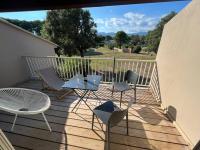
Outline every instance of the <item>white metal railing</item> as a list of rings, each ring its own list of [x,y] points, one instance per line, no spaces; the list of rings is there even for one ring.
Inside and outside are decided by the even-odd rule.
[[[137,85],[142,86],[146,86],[144,87],[150,86],[150,80],[152,76],[153,70],[154,67],[155,69],[155,61],[153,60],[138,60],[126,59],[104,58],[97,58],[87,57],[83,58],[79,57],[38,57],[28,56],[24,56],[22,57],[26,60],[29,70],[30,70],[31,78],[38,78],[37,71],[38,70],[49,67],[54,67],[57,72],[62,79],[67,80],[69,79],[78,73],[84,74],[83,73],[84,69],[88,74],[101,74],[103,78],[102,81],[107,83],[111,83],[113,80],[119,82],[124,81],[125,72],[128,70],[132,70],[136,72],[139,76],[137,83]]]
[[[151,91],[152,91],[153,96],[154,96],[157,101],[161,101],[161,97],[160,88],[159,79],[157,65],[155,62],[151,77],[149,86]]]

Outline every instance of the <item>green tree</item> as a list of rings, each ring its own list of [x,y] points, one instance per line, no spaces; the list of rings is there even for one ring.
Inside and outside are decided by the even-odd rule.
[[[84,55],[85,50],[95,45],[96,33],[96,25],[93,20],[88,10],[78,9],[67,9],[65,10],[51,10],[47,12],[47,16],[43,30],[43,36],[47,36],[47,38],[54,42],[60,46],[61,46],[64,51],[65,56],[66,55],[71,56],[74,54],[80,54],[82,58]]]
[[[41,32],[40,32],[44,23],[44,21],[37,20],[33,21],[28,21],[15,19],[11,19],[3,18],[5,20],[24,29],[28,31],[36,34],[37,35],[41,35]]]
[[[140,53],[142,49],[140,45],[138,45],[134,47],[131,52],[134,53]]]
[[[118,31],[115,36],[114,38],[117,45],[121,50],[122,45],[127,44],[129,40],[129,38],[127,34],[123,31]]]
[[[108,41],[113,40],[113,37],[109,35],[106,35],[105,37],[105,41]]]
[[[99,46],[104,46],[105,38],[105,37],[101,35],[97,35],[95,40],[97,48]]]
[[[147,46],[149,50],[149,51],[153,51],[153,52],[157,53],[159,44],[160,42],[163,30],[165,24],[171,20],[176,14],[175,12],[171,12],[171,13],[161,19],[161,21],[159,22],[154,30],[148,32],[148,34],[146,36],[146,40]]]
[[[140,45],[140,36],[138,35],[131,35],[130,40],[130,44],[134,46],[138,45],[139,43]]]

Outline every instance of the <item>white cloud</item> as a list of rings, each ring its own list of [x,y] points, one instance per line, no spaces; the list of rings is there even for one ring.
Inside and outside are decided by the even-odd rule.
[[[126,12],[122,17],[104,18],[99,18],[95,19],[95,21],[97,24],[97,28],[99,32],[116,32],[120,30],[122,30],[128,33],[135,33],[142,32],[146,32],[155,28],[156,25],[160,19],[160,17],[151,17],[144,14],[130,12]]]

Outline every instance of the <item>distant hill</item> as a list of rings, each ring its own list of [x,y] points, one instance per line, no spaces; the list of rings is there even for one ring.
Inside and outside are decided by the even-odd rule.
[[[109,36],[107,35],[114,37],[115,35],[115,33],[113,32],[107,32],[109,33],[103,32],[99,32],[96,34],[104,36]]]
[[[103,32],[99,32],[97,33],[98,35],[107,36],[108,35],[114,37],[116,33],[112,32],[107,32],[109,33]],[[129,37],[131,35],[147,35],[147,32],[140,32],[136,33],[128,33]]]
[[[147,35],[148,32],[137,32],[139,33],[130,34],[133,35]]]

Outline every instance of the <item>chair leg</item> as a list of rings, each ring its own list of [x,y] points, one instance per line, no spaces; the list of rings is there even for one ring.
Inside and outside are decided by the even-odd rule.
[[[92,129],[93,131],[94,119],[94,114],[93,112],[92,119]]]
[[[52,131],[50,126],[43,112],[42,111],[42,115],[44,119],[46,124],[47,124],[48,128],[50,131],[51,132]]]
[[[114,85],[112,88],[112,95],[113,97],[114,89]]]
[[[121,106],[122,98],[123,92],[121,92],[120,101],[120,108]]]
[[[63,98],[73,92],[71,91],[73,90],[68,90],[70,91],[65,92],[63,95],[59,96],[58,97],[59,100],[63,99]]]
[[[17,114],[15,114],[15,116],[11,130],[12,132],[14,130],[15,122],[16,124]]]
[[[129,131],[128,120],[128,112],[127,110],[126,119],[126,123],[127,131],[127,135],[129,135]]]
[[[110,125],[108,123],[107,128],[107,136],[106,134],[107,142],[107,150],[110,150]]]
[[[137,100],[136,97],[136,87],[135,85],[134,93],[135,99],[135,104]]]

